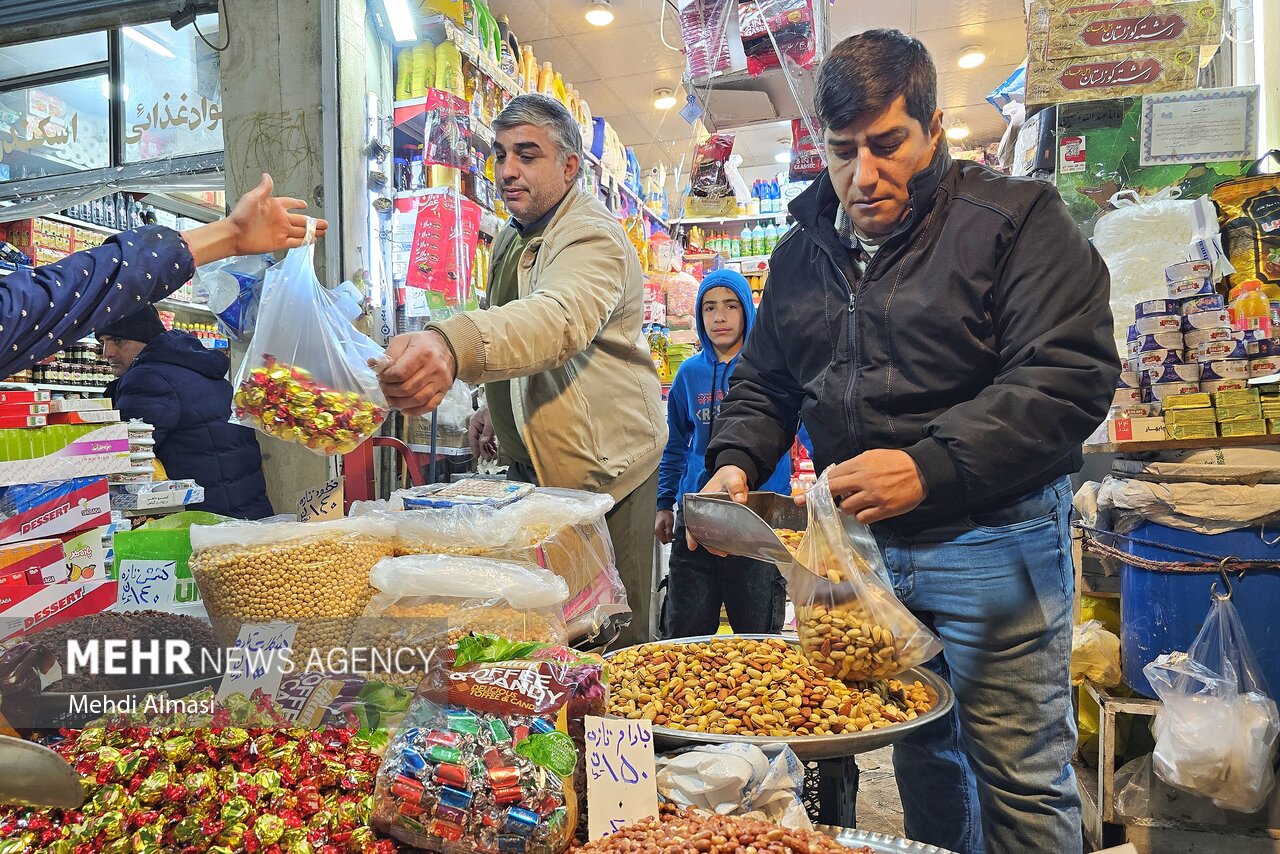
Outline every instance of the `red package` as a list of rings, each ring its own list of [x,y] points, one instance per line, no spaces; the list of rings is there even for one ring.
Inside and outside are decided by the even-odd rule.
[[[802,118],[792,119],[792,138],[791,161],[789,169],[789,181],[815,180],[825,167],[825,160],[820,142],[822,130],[814,117],[814,131],[811,135],[808,126]]]
[[[694,164],[690,178],[691,184],[691,195],[702,198],[713,199],[725,198],[734,195],[726,169],[726,163],[731,155],[735,138],[733,134],[713,134],[696,148]]]
[[[782,65],[779,51],[804,69],[812,68],[816,55],[813,16],[810,0],[743,0],[739,5],[739,25],[749,73],[754,77],[769,68]]]
[[[460,308],[468,303],[468,291],[473,280],[472,269],[478,238],[481,213],[478,205],[450,190],[424,193],[418,199],[418,211],[406,281],[407,286],[428,291],[428,305],[435,317],[438,311]]]

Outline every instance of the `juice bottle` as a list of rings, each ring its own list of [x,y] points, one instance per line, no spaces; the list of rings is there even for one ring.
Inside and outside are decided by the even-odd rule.
[[[555,73],[551,62],[547,61],[542,64],[538,77],[537,87],[536,91],[542,94],[553,95],[554,87]]]
[[[396,79],[395,97],[398,101],[412,98],[414,76],[415,48],[404,48],[397,53],[396,70],[397,74]]]
[[[435,86],[436,68],[436,46],[429,41],[424,41],[413,48],[413,66],[410,96],[414,98],[425,97],[427,90]]]
[[[1262,289],[1261,283],[1252,279],[1240,285],[1237,295],[1230,305],[1233,326],[1237,329],[1244,330],[1257,329],[1270,330],[1270,302]]]

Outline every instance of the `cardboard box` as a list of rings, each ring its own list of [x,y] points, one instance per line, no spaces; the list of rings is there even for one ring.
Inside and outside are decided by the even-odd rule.
[[[1180,91],[1197,88],[1200,52],[1198,46],[1162,52],[1137,51],[1121,56],[1097,57],[1074,57],[1056,60],[1033,61],[1028,64],[1026,102],[1029,107],[1042,105],[1121,98],[1130,96]]]
[[[84,398],[82,399],[55,399],[48,403],[48,413],[63,413],[106,410],[113,410],[113,402],[106,398]]]
[[[51,398],[51,393],[47,391],[29,390],[18,390],[0,389],[0,404],[49,402]]]
[[[62,624],[78,617],[91,615],[113,608],[117,598],[116,581],[104,580],[81,584],[68,583],[21,587],[14,586],[0,587],[0,642]]]
[[[130,467],[127,425],[111,424],[98,427],[91,425],[60,425],[25,431],[0,431],[0,485],[27,484],[111,474],[127,471]]]
[[[1165,422],[1163,417],[1148,417],[1144,418],[1118,418],[1108,422],[1108,439],[1112,442],[1149,441],[1164,440],[1165,436]]]
[[[1162,51],[1219,44],[1222,27],[1222,3],[1218,0],[1191,0],[1163,5],[1157,8],[1127,7],[1056,12],[1049,13],[1046,54],[1036,59],[1056,60],[1072,57],[1092,57],[1131,53],[1138,50]]]
[[[23,416],[40,415],[47,415],[50,411],[50,403],[46,402],[42,403],[24,403],[0,404],[0,418],[7,418]]]
[[[111,508],[108,482],[105,478],[95,477],[48,483],[27,484],[6,488],[0,498],[0,543],[9,543],[73,533],[109,524]]]
[[[120,413],[116,410],[104,410],[92,410],[51,413],[45,417],[48,424],[55,425],[78,424],[90,424],[113,423],[121,421]]]
[[[11,586],[27,586],[27,578],[25,572],[15,572],[11,573],[5,572],[0,572],[0,587]]]
[[[62,540],[54,538],[47,538],[23,542],[0,545],[0,574],[23,574],[26,584],[37,585],[64,580],[66,576],[66,561]]]
[[[1217,423],[1167,424],[1166,429],[1167,437],[1173,439],[1192,439],[1213,438],[1217,436]]]
[[[37,428],[46,426],[48,416],[44,415],[26,415],[22,416],[0,416],[0,429],[26,429]]]
[[[92,528],[77,534],[65,535],[63,539],[63,549],[65,558],[62,575],[56,580],[60,582],[84,582],[99,581],[108,577],[105,538],[110,534],[110,524]]]

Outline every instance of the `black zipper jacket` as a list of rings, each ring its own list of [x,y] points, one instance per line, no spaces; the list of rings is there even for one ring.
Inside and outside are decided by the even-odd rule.
[[[754,487],[791,443],[800,417],[812,437],[818,471],[871,449],[904,449],[917,463],[928,492],[920,507],[886,524],[892,529],[910,531],[996,508],[1081,467],[1080,445],[1105,417],[1119,372],[1109,305],[1109,276],[1103,261],[1080,232],[1054,188],[1037,180],[1005,177],[972,162],[954,162],[944,150],[909,183],[910,211],[900,227],[880,248],[860,278],[835,228],[838,198],[826,172],[789,206],[796,223],[775,249],[757,324],[736,366],[707,452],[708,469],[740,465]]]

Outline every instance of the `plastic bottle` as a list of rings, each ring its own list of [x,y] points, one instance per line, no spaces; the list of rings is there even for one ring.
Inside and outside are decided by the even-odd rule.
[[[776,224],[772,223],[766,227],[766,250],[764,254],[772,254],[777,245],[780,235],[780,230]]]
[[[568,99],[566,87],[561,74],[559,71],[555,71],[553,77],[552,92],[552,96],[563,105],[568,105]]]
[[[743,247],[743,241],[741,235],[736,235],[731,238],[730,245],[730,256],[733,258],[740,258],[744,256]]]
[[[412,98],[414,76],[415,48],[404,48],[398,52],[396,64],[396,80],[395,97],[398,101]]]
[[[553,95],[555,77],[555,73],[551,62],[547,61],[542,64],[538,77],[537,92],[542,94]]]
[[[457,46],[450,41],[446,40],[435,48],[435,88],[455,95],[460,98],[465,98],[465,87],[463,75],[463,62],[461,54]]]
[[[520,83],[520,62],[521,52],[518,41],[511,30],[509,17],[504,13],[500,13],[497,17],[497,22],[500,44],[501,57],[499,63],[499,68]]]
[[[532,47],[526,44],[521,47],[520,64],[521,88],[526,93],[535,92],[538,75],[538,65]]]
[[[414,98],[425,97],[427,90],[436,85],[436,46],[429,41],[424,41],[413,48],[413,66],[410,96]]]
[[[1240,285],[1237,295],[1230,305],[1233,326],[1240,330],[1261,329],[1269,332],[1271,305],[1262,289],[1261,283],[1252,279]]]
[[[753,183],[751,197],[748,202],[747,215],[752,216],[756,216],[761,213],[760,206],[760,181],[758,180]]]

